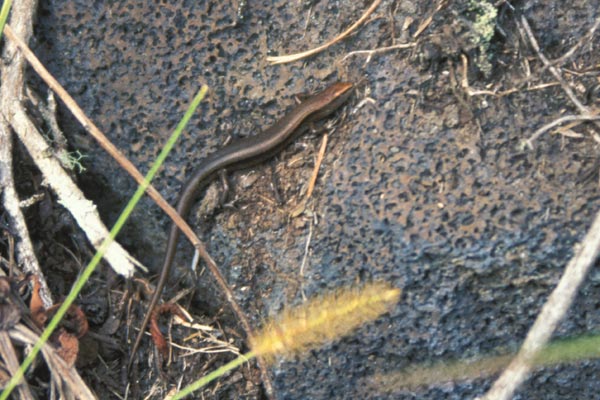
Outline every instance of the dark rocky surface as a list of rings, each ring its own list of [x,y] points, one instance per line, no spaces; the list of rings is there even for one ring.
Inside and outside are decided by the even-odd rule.
[[[359,90],[332,133],[316,189],[303,216],[291,219],[290,211],[301,201],[318,151],[319,138],[304,135],[273,162],[231,176],[229,204],[196,226],[254,324],[285,306],[329,289],[371,280],[385,280],[403,289],[402,299],[394,311],[351,335],[295,360],[281,360],[270,369],[280,399],[467,399],[485,393],[493,379],[438,385],[412,392],[381,393],[367,382],[373,374],[409,368],[414,363],[468,358],[519,345],[598,210],[598,145],[591,135],[599,129],[588,124],[572,128],[581,138],[546,133],[529,149],[522,144],[537,128],[563,115],[577,112],[558,86],[527,90],[554,80],[519,33],[515,23],[522,14],[528,19],[545,54],[551,59],[560,57],[586,34],[598,16],[597,1],[500,2],[493,35],[486,49],[491,70],[481,64],[483,47],[474,44],[472,33],[477,12],[469,8],[470,1],[454,1],[434,14],[437,1],[384,1],[369,22],[350,38],[305,61],[270,67],[265,56],[306,50],[331,39],[357,19],[368,5],[350,2],[251,1],[239,17],[236,2],[153,2],[133,0],[125,2],[45,1],[40,6],[34,51],[105,133],[143,171],[147,170],[201,84],[209,84],[210,92],[153,184],[172,202],[183,180],[200,160],[231,137],[251,135],[275,121],[294,103],[293,94],[318,90],[337,80],[359,82]],[[133,181],[98,147],[64,109],[60,121],[74,148],[86,154],[82,185],[110,225],[135,189]],[[537,371],[518,392],[517,399],[598,398],[598,362],[583,362]],[[192,259],[190,245],[180,244],[178,275],[163,298],[170,299],[179,289],[197,285],[197,291],[186,307],[197,317],[218,319],[237,346],[244,346],[242,329],[237,325],[207,272],[194,282],[184,272]],[[119,239],[151,269],[160,266],[169,220],[146,198]],[[555,337],[574,336],[596,331],[600,323],[598,274],[593,271]],[[563,75],[581,99],[597,77],[599,35],[584,44],[564,66]],[[119,375],[128,355],[113,354],[110,372],[101,362],[83,367],[82,374],[102,399],[125,393],[125,381]],[[179,383],[192,382],[210,359],[210,371],[229,357],[199,354],[184,361],[176,358],[151,398],[161,398]],[[217,390],[207,389],[203,398],[261,398],[260,377],[255,367],[245,367],[223,378]],[[418,36],[416,48],[375,54],[367,63],[365,54],[343,58],[348,52],[412,41],[417,28],[432,14],[431,24]],[[139,364],[139,380],[133,387],[135,398],[146,396],[157,379],[150,356]],[[469,60],[468,77],[472,90],[521,89],[505,96],[468,95],[460,85],[465,72],[461,54]],[[143,303],[136,305],[137,317],[146,310]],[[176,335],[188,336],[180,326]],[[304,249],[310,236],[307,260]]]

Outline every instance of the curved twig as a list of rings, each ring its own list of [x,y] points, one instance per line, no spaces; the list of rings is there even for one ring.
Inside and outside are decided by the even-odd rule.
[[[316,54],[341,41],[349,35],[369,17],[382,1],[380,0],[375,0],[358,21],[353,24],[345,31],[330,41],[313,49],[299,53],[281,56],[275,56],[267,57],[267,61],[273,64],[279,64],[291,62],[299,60]]]

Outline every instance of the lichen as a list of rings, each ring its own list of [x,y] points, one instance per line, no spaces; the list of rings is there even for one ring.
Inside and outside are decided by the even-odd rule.
[[[473,16],[473,23],[471,33],[471,41],[479,50],[476,61],[476,66],[487,76],[491,71],[492,67],[489,61],[491,57],[489,53],[490,42],[494,34],[497,15],[497,10],[494,5],[484,0],[469,0],[468,10]]]

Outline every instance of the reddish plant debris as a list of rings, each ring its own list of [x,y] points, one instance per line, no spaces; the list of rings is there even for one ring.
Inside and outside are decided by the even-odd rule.
[[[75,335],[79,338],[83,337],[87,333],[89,329],[89,325],[86,317],[83,311],[77,306],[71,305],[69,308],[63,321],[69,328],[75,331]],[[46,314],[47,318],[51,318],[55,313],[61,305],[63,303],[59,303],[51,307],[46,310]]]
[[[66,362],[71,366],[75,364],[79,350],[79,339],[85,335],[89,329],[89,325],[86,317],[83,311],[77,305],[71,305],[61,322],[62,326],[53,333],[50,338],[50,342],[57,347],[57,351]],[[44,329],[46,323],[58,310],[62,303],[58,303],[46,309],[43,304],[39,294],[40,286],[39,279],[35,275],[29,278],[33,281],[33,289],[30,304],[30,312],[33,320],[40,329]]]
[[[33,288],[31,296],[30,303],[29,307],[32,319],[36,324],[38,328],[43,329],[48,318],[46,315],[46,311],[43,302],[39,293],[41,287],[39,279],[36,275],[31,275],[27,278],[33,283]]]
[[[186,316],[182,313],[177,305],[172,303],[166,303],[156,307],[153,311],[150,321],[150,332],[154,343],[156,347],[162,356],[165,357],[168,355],[168,346],[165,338],[160,329],[158,325],[158,318],[162,315],[168,313],[179,316],[179,317],[186,320]]]
[[[77,359],[79,351],[79,342],[78,338],[73,335],[69,333],[63,328],[59,328],[52,336],[53,343],[57,345],[57,352],[69,366],[73,366]]]

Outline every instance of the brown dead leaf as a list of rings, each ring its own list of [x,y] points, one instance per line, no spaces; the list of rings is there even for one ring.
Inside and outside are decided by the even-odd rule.
[[[76,362],[79,350],[79,340],[73,335],[69,333],[63,328],[59,328],[59,329],[53,336],[53,340],[57,345],[57,352],[61,357],[68,365],[71,368]]]

